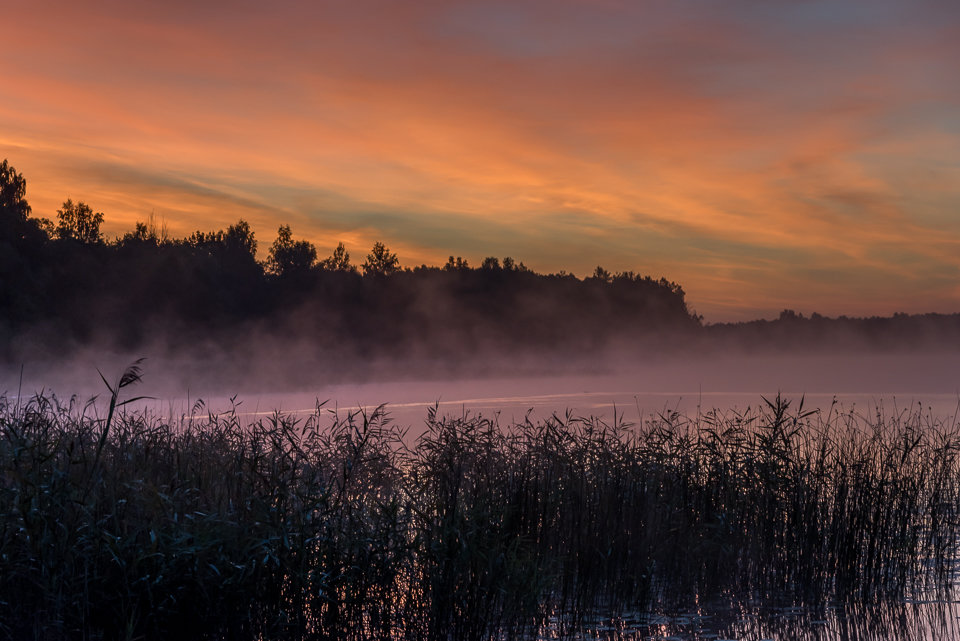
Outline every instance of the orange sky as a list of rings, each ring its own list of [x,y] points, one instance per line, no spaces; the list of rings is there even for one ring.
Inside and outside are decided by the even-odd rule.
[[[553,0],[540,2],[184,2],[0,2],[5,50],[0,72],[0,154],[25,176],[35,215],[53,218],[63,199],[82,200],[106,214],[106,235],[120,235],[153,213],[176,236],[225,227],[242,217],[251,223],[264,249],[283,222],[327,255],[340,240],[359,261],[374,240],[384,240],[406,265],[442,263],[450,253],[477,263],[486,255],[511,256],[540,271],[632,270],[682,283],[692,307],[711,321],[775,316],[782,308],[853,315],[960,310],[960,6],[944,1],[800,2],[793,0],[706,2]]]

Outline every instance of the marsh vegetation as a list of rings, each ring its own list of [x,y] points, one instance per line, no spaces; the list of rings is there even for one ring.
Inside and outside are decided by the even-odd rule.
[[[87,403],[44,395],[0,401],[0,634],[8,638],[413,639],[482,639],[575,634],[599,611],[610,617],[685,607],[715,599],[771,597],[806,603],[901,603],[913,594],[944,594],[952,587],[960,523],[960,428],[913,412],[889,416],[803,410],[802,402],[773,398],[746,412],[661,413],[638,425],[566,415],[501,425],[493,417],[428,413],[424,433],[410,445],[382,408],[366,413],[337,414],[321,404],[309,418],[279,414],[248,423],[233,412],[162,417],[123,404],[139,374],[135,367],[110,386],[110,397]]]

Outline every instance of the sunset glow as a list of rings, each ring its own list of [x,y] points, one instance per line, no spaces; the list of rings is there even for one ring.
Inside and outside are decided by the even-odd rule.
[[[263,248],[285,223],[326,257],[341,240],[358,257],[379,239],[399,254],[402,265],[442,264],[450,253],[478,263],[487,255],[512,256],[536,270],[590,275],[596,265],[668,278],[684,286],[690,306],[711,321],[775,316],[783,307],[837,316],[960,310],[960,4],[934,1],[824,2],[635,2],[568,0],[545,2],[183,2],[2,2],[5,63],[0,68],[0,155],[24,175],[34,215],[51,218],[65,199],[82,200],[106,214],[105,234],[118,237],[153,214],[175,236],[227,227],[241,217],[250,222]]]

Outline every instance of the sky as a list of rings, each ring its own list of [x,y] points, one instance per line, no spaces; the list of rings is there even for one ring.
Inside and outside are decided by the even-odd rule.
[[[0,67],[0,155],[24,175],[34,215],[53,218],[64,199],[81,200],[105,214],[104,233],[115,238],[151,217],[176,237],[224,228],[242,218],[251,223],[264,256],[281,223],[316,245],[322,258],[342,241],[358,263],[377,239],[398,253],[402,265],[442,264],[451,253],[478,265],[484,256],[511,256],[538,271],[589,275],[596,266],[666,278],[683,285],[689,305],[709,322],[775,317],[784,308],[835,316],[960,311],[960,3],[950,0],[612,0],[410,1],[227,0],[146,2],[139,0],[0,0],[3,58]]]

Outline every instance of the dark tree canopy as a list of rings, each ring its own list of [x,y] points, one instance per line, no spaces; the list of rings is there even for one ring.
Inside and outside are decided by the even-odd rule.
[[[100,228],[105,216],[102,212],[93,212],[92,208],[80,200],[75,204],[70,198],[63,203],[62,208],[57,212],[58,222],[56,229],[57,236],[62,239],[72,239],[82,243],[91,244],[99,243],[103,241]]]
[[[609,271],[598,265],[595,269],[592,275],[592,278],[603,282],[609,282],[614,278]]]
[[[124,245],[133,243],[158,245],[169,241],[166,224],[158,221],[152,212],[146,222],[136,221],[134,230],[125,234],[117,241],[119,245]]]
[[[248,222],[240,219],[236,224],[229,226],[223,237],[223,243],[229,251],[240,253],[245,253],[255,257],[257,249],[257,242],[254,234]]]
[[[331,256],[321,261],[321,268],[332,271],[351,272],[356,271],[350,262],[350,256],[346,249],[344,244],[340,241]]]
[[[447,262],[444,266],[444,270],[450,271],[455,270],[462,270],[469,269],[469,264],[467,260],[459,256],[455,259],[452,255],[450,255]]]
[[[500,262],[497,257],[490,256],[485,258],[484,259],[481,264],[481,269],[492,270],[497,270],[501,269]]]
[[[281,225],[278,230],[278,236],[271,247],[266,264],[269,272],[278,276],[288,276],[307,273],[317,260],[317,252],[314,245],[304,240],[296,241],[292,240],[292,233],[289,225]]]
[[[48,235],[42,221],[30,217],[31,208],[26,199],[26,180],[4,159],[0,165],[0,251],[15,251],[18,255],[25,251],[31,253],[46,240]],[[2,247],[3,243],[12,243],[7,248]]]
[[[205,248],[212,251],[224,251],[229,254],[255,258],[257,246],[255,236],[248,223],[241,219],[236,224],[229,226],[226,231],[220,230],[213,232],[196,231],[185,240],[186,244],[199,248]],[[156,239],[156,234],[148,232],[147,227],[141,223],[137,223],[137,230],[133,236],[134,240],[141,239],[146,233],[148,238]],[[281,244],[288,245],[293,244],[287,233]],[[281,250],[281,256],[286,250]]]
[[[0,219],[5,221],[25,222],[32,211],[25,197],[26,181],[5,159],[0,164]]]
[[[401,268],[396,253],[391,253],[385,245],[379,241],[375,242],[362,267],[364,275],[373,275],[386,276],[396,272]]]

